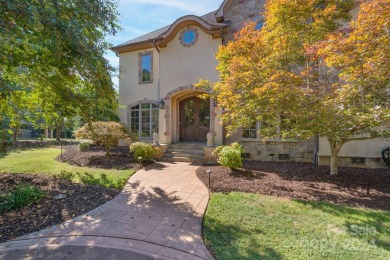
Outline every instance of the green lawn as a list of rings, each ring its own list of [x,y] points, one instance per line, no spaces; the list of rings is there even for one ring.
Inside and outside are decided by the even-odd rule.
[[[54,148],[39,148],[41,149],[20,150],[11,152],[0,156],[0,173],[21,173],[42,174],[54,176],[61,176],[64,178],[69,178],[77,182],[83,182],[89,184],[96,184],[108,187],[113,187],[119,189],[123,188],[125,183],[131,175],[135,173],[135,170],[109,170],[74,166],[54,160],[60,153],[60,149]]]
[[[214,254],[217,259],[353,259],[390,259],[390,212],[359,209],[318,202],[294,201],[275,197],[251,194],[235,193],[226,194],[212,193],[210,203],[204,221],[204,238],[208,247]]]

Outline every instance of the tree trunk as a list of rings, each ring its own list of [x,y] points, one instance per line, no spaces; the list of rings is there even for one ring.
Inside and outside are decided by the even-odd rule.
[[[16,127],[14,132],[13,135],[13,141],[16,142],[17,140],[20,129],[20,127]]]
[[[44,131],[44,134],[45,138],[49,138],[49,129],[47,126]]]
[[[61,128],[58,128],[57,126],[56,131],[56,141],[60,141],[61,133]]]
[[[331,154],[330,171],[330,175],[338,175],[338,151],[336,154],[333,150]]]
[[[343,144],[343,142],[332,140],[328,138],[329,143],[331,148],[331,154],[330,171],[330,175],[338,175],[338,155],[340,151]]]

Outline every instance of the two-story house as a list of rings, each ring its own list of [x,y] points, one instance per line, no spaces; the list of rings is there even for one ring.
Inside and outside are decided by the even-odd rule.
[[[121,122],[127,124],[130,131],[138,135],[140,139],[148,142],[152,141],[154,131],[158,133],[160,143],[165,144],[196,142],[206,144],[208,132],[214,136],[213,145],[222,145],[237,141],[241,142],[250,158],[264,160],[288,160],[304,162],[312,162],[315,154],[319,155],[320,163],[328,163],[330,152],[327,142],[321,139],[313,138],[305,142],[274,140],[263,142],[258,138],[257,133],[260,124],[243,126],[235,135],[228,138],[218,118],[222,111],[213,100],[204,100],[197,97],[202,93],[194,88],[194,84],[198,83],[201,78],[215,82],[219,80],[215,55],[219,46],[233,40],[233,35],[243,27],[244,23],[251,21],[257,23],[256,28],[260,29],[264,23],[261,14],[264,8],[265,0],[224,0],[218,10],[201,16],[189,15],[180,18],[170,25],[111,48],[120,56],[120,64],[121,74],[119,86],[120,104],[125,108],[120,110],[120,116]],[[379,139],[367,141],[353,142],[346,144],[340,153],[342,165],[349,165],[355,162],[369,166],[381,166],[381,149],[386,145],[390,146],[390,142]],[[351,11],[352,15],[356,17],[358,6]]]

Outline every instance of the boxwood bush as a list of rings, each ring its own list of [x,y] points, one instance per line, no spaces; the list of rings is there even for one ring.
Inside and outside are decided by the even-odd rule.
[[[243,163],[242,154],[244,151],[243,147],[238,143],[237,142],[227,146],[221,146],[217,147],[213,154],[217,156],[218,160],[218,163],[222,166],[228,167],[232,170],[242,167],[242,161]]]
[[[153,146],[147,143],[139,142],[135,142],[130,145],[130,152],[133,153],[134,153],[134,157],[136,161],[140,162],[148,160],[154,157],[156,153],[156,151],[153,147]]]
[[[79,150],[82,151],[88,151],[90,149],[91,145],[90,143],[81,142],[79,145]]]

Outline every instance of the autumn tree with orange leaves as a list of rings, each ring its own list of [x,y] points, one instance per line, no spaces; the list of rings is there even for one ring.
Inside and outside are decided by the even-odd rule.
[[[345,142],[387,135],[386,126],[390,121],[389,90],[389,42],[390,0],[364,1],[360,3],[359,13],[356,21],[352,21],[349,12],[356,1],[342,0],[321,1],[317,0],[268,0],[265,6],[265,27],[257,32],[254,28],[254,24],[248,24],[237,34],[236,39],[225,46],[220,47],[217,57],[220,62],[218,66],[221,81],[214,84],[204,81],[199,82],[199,87],[208,88],[224,111],[221,119],[230,134],[250,120],[262,122],[259,134],[264,140],[278,136],[284,139],[306,140],[316,135],[327,137],[331,150],[331,175],[338,175],[338,153]]]

